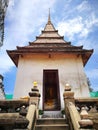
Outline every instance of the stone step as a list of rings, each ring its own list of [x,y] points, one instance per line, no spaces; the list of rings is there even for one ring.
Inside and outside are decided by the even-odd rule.
[[[68,124],[67,124],[65,119],[63,118],[44,118],[40,119],[37,119],[35,127],[35,130],[69,130],[69,128]]]
[[[66,119],[62,118],[40,118],[42,119],[37,119],[36,124],[38,125],[45,124],[49,125],[50,124],[65,124],[66,123]]]
[[[61,113],[61,111],[44,111],[44,113],[42,117],[43,118],[62,118],[63,117]]]
[[[51,124],[49,125],[37,125],[35,126],[35,130],[69,130],[69,128],[68,124]]]

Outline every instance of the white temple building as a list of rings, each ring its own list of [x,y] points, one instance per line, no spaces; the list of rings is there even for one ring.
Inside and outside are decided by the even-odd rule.
[[[89,88],[87,82],[87,78],[84,69],[85,66],[93,52],[93,50],[89,50],[83,49],[83,46],[75,46],[71,45],[71,42],[69,42],[65,41],[63,36],[60,36],[52,23],[49,14],[48,18],[48,22],[46,24],[44,29],[39,36],[37,36],[35,41],[31,42],[27,46],[19,47],[18,45],[16,50],[7,50],[7,52],[10,57],[14,63],[17,67],[16,83],[15,85],[14,94],[14,98],[18,98],[22,97],[27,96],[33,86],[33,82],[36,81],[38,84],[38,88],[41,95],[40,102],[40,107],[44,110],[59,110],[64,107],[63,100],[63,94],[66,83],[67,84],[71,85],[72,91],[76,92],[75,93],[75,97],[89,97]]]

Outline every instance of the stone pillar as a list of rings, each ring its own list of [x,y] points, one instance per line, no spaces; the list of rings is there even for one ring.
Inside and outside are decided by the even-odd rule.
[[[34,85],[32,89],[31,88],[31,92],[29,92],[30,99],[29,104],[35,104],[37,107],[38,109],[40,99],[40,95],[39,91],[37,87],[37,82],[34,82]]]
[[[86,129],[90,130],[93,129],[93,121],[89,119],[88,113],[85,107],[82,107],[80,114],[81,118],[81,121],[80,119],[79,124],[81,129]]]
[[[33,84],[33,88],[32,88],[30,93],[29,91],[30,101],[29,99],[29,104],[35,104],[36,108],[36,115],[38,119],[38,111],[39,107],[40,95],[37,85],[37,82],[34,82]]]
[[[69,102],[71,102],[75,103],[74,94],[75,93],[71,91],[71,87],[68,83],[67,85],[66,83],[65,88],[63,95],[64,100],[65,110],[66,117],[68,120],[69,115],[68,112],[69,114],[68,110],[67,105],[68,107]]]
[[[74,94],[75,93],[71,91],[71,87],[68,83],[67,85],[66,83],[64,93],[63,94],[65,106],[66,106],[67,101],[68,102],[72,102],[75,103]]]
[[[88,113],[85,107],[82,107],[81,110],[80,115],[82,120],[83,119],[88,119]]]

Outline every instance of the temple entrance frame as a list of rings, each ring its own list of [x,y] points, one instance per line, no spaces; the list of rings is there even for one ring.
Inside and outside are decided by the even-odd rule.
[[[43,110],[48,111],[50,110],[51,111],[55,110],[53,111],[60,110],[61,106],[60,105],[60,98],[59,83],[59,79],[58,70],[55,69],[51,70],[43,70]]]

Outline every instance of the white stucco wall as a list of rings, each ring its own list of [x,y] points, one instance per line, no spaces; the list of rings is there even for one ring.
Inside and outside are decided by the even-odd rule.
[[[14,93],[14,98],[25,97],[23,96],[28,96],[28,92],[30,92],[32,87],[33,87],[33,82],[36,81],[38,82],[38,87],[40,91],[41,94],[40,107],[42,103],[43,94],[42,96],[43,86],[43,70],[48,69],[58,69],[59,77],[60,94],[61,98],[61,104],[63,108],[63,97],[64,87],[66,83],[69,83],[72,87],[72,91],[76,92],[75,93],[75,97],[89,97],[89,92],[87,83],[86,78],[86,76],[83,69],[83,66],[81,57],[78,57],[74,55],[68,54],[70,55],[58,54],[52,54],[50,59],[48,54],[44,54],[34,55],[35,54],[27,56],[20,57],[18,67],[16,79],[16,81]]]

